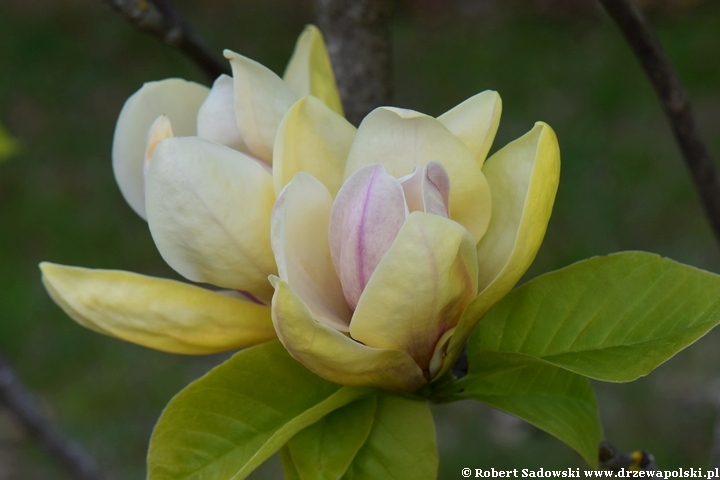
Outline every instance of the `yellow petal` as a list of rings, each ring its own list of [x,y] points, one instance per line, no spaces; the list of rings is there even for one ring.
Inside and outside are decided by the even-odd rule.
[[[146,204],[150,231],[161,254],[168,264],[185,277],[191,280],[249,292],[263,301],[269,301],[272,295],[272,288],[266,277],[277,272],[270,244],[270,215],[275,198],[271,176],[258,162],[231,148],[194,137],[166,139],[157,146],[148,170]]]
[[[196,119],[198,111],[209,92],[208,88],[199,84],[179,79],[168,79],[160,81],[147,83],[127,100],[118,118],[114,135],[112,151],[113,168],[116,180],[124,197],[130,206],[144,219],[146,218],[143,176],[143,167],[148,131],[155,120],[161,115],[167,115],[176,136],[188,136],[196,134]]]
[[[427,370],[439,339],[449,330],[455,327],[466,306],[474,299],[477,292],[477,260],[474,240],[461,225],[443,217],[422,212],[413,212],[406,221],[392,246],[376,269],[361,296],[350,325],[350,332],[353,338],[369,346],[402,350],[408,352],[420,367]]]
[[[343,116],[343,110],[330,59],[320,30],[315,25],[308,25],[298,39],[292,56],[286,68],[283,79],[298,97],[312,95],[318,98],[339,115]]]
[[[307,308],[287,284],[275,277],[276,289],[272,304],[272,317],[278,336],[291,355],[315,373],[331,381],[345,385],[375,387],[398,392],[411,392],[422,386],[426,381],[420,369],[407,353],[397,350],[372,348],[358,343],[332,328],[313,319]]]
[[[506,146],[488,159],[483,169],[490,184],[493,197],[493,212],[490,226],[486,235],[478,246],[479,278],[480,294],[466,310],[450,343],[445,372],[459,356],[466,339],[476,324],[494,304],[506,295],[523,275],[532,262],[543,240],[551,213],[559,181],[560,165],[560,153],[555,132],[546,124],[539,121],[531,131]]]
[[[65,266],[45,262],[40,264],[43,282],[52,299],[72,318],[80,324],[97,332],[161,351],[184,354],[210,354],[249,346],[271,340],[275,337],[269,307],[239,300],[201,288],[175,281],[150,277],[124,271],[98,270]]]
[[[378,163],[383,164],[391,175],[399,178],[412,173],[415,166],[423,167],[435,159],[444,166],[450,178],[450,192],[449,196],[450,218],[462,224],[473,236],[477,242],[485,233],[490,217],[491,210],[490,191],[486,180],[475,158],[465,145],[438,120],[415,111],[381,107],[370,113],[361,123],[349,153],[344,175],[346,179],[354,172],[367,165]]]
[[[497,92],[488,90],[480,93],[466,100],[437,118],[469,148],[477,160],[479,165],[482,166],[491,147],[499,125],[502,108],[502,102]]]
[[[300,99],[287,113],[280,124],[274,146],[273,159],[273,179],[276,193],[279,194],[280,190],[292,179],[297,172],[307,172],[322,182],[334,197],[342,184],[346,158],[356,131],[355,127],[316,98],[311,96],[307,96]]]
[[[247,149],[238,129],[234,103],[234,83],[232,77],[222,74],[215,80],[208,96],[198,112],[197,121],[197,136],[213,142],[222,144],[245,153]]]
[[[323,184],[309,174],[301,172],[297,174],[277,200],[272,215],[271,239],[280,278],[288,284],[305,304],[314,318],[339,330],[347,331],[352,313],[347,305],[331,256],[328,237],[328,229],[333,202],[333,198]]]
[[[285,82],[273,72],[259,63],[229,50],[225,50],[224,55],[230,61],[233,73],[235,113],[240,135],[251,154],[256,157],[268,163],[272,162],[273,145],[278,127],[283,117],[290,108],[298,99]]]

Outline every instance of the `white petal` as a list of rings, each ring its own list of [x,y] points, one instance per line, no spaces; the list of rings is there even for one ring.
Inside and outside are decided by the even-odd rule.
[[[216,79],[208,96],[198,112],[197,121],[197,136],[204,139],[225,145],[229,147],[244,152],[248,152],[238,129],[235,112],[234,85],[232,77],[224,74]]]
[[[114,135],[112,151],[113,170],[117,182],[124,197],[130,206],[144,219],[146,219],[143,168],[148,131],[153,122],[161,115],[166,115],[172,124],[175,135],[180,136],[196,135],[196,119],[199,108],[207,96],[210,89],[199,84],[179,79],[167,79],[147,83],[127,100],[118,118]]]

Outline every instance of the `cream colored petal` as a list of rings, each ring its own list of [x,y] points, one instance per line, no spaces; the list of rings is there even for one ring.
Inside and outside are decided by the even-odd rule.
[[[316,97],[307,96],[300,99],[287,113],[280,124],[275,141],[273,155],[273,177],[276,194],[294,177],[297,172],[307,172],[322,182],[334,197],[342,184],[346,158],[357,129],[341,116],[331,110]]]
[[[408,352],[419,366],[427,371],[438,341],[447,331],[455,327],[467,305],[474,299],[477,291],[477,259],[474,240],[461,225],[443,217],[422,212],[413,212],[406,221],[392,246],[378,266],[361,296],[350,325],[350,332],[353,338],[369,346],[402,350]]]
[[[381,107],[372,112],[362,121],[350,150],[345,170],[345,178],[366,165],[382,163],[391,175],[399,178],[412,173],[415,166],[423,167],[435,159],[445,167],[450,179],[450,191],[449,202],[451,218],[465,226],[477,241],[484,235],[491,216],[490,191],[486,180],[475,158],[465,145],[438,120],[414,111]]]
[[[201,288],[175,281],[150,277],[123,271],[90,269],[65,266],[45,262],[40,264],[43,282],[52,299],[72,318],[80,324],[99,333],[170,353],[191,354],[208,354],[241,348],[271,340],[275,337],[268,307],[239,300]]]
[[[160,143],[156,149],[148,171],[146,204],[150,231],[162,256],[171,267],[190,280],[248,292],[267,303],[270,299],[273,291],[266,277],[277,272],[270,244],[270,215],[275,198],[271,175],[248,156],[224,146],[194,137],[168,139]]]
[[[333,198],[323,184],[309,174],[300,172],[296,175],[276,201],[272,215],[271,239],[280,278],[288,283],[294,291],[303,301],[314,318],[341,331],[347,331],[352,313],[345,300],[342,289],[331,258],[328,240],[328,229],[333,202]]]
[[[426,381],[420,369],[407,353],[397,350],[372,348],[358,343],[332,328],[313,319],[307,308],[285,281],[275,278],[275,293],[272,304],[272,317],[278,336],[291,355],[315,373],[329,380],[343,385],[375,387],[397,392],[412,392],[422,386]]]
[[[245,153],[248,151],[239,132],[235,113],[234,84],[232,77],[222,74],[215,80],[208,96],[198,111],[197,120],[197,136],[204,139],[227,146]]]
[[[286,68],[283,78],[293,92],[299,97],[303,97],[307,95],[312,95],[318,98],[339,115],[343,117],[343,110],[330,59],[320,30],[315,25],[308,25],[298,39],[292,56]]]
[[[120,113],[116,126],[113,140],[112,155],[113,170],[117,182],[126,201],[142,218],[146,220],[143,175],[143,168],[148,131],[155,120],[161,115],[167,115],[176,136],[188,136],[196,134],[196,119],[198,111],[209,92],[208,88],[199,84],[179,79],[167,79],[159,81],[147,83],[127,100]]]
[[[437,118],[469,148],[477,160],[480,166],[482,166],[492,145],[499,125],[502,108],[502,102],[497,92],[488,90],[480,93],[466,100]]]
[[[272,163],[273,151],[273,146],[278,127],[282,119],[298,98],[279,76],[259,63],[226,49],[223,54],[230,61],[233,73],[235,110],[238,129],[245,144],[252,155],[268,163]]]
[[[444,371],[450,368],[461,352],[465,341],[476,324],[494,304],[507,294],[522,276],[533,261],[544,237],[554,202],[559,180],[560,166],[560,153],[556,135],[546,123],[538,122],[531,131],[506,146],[488,159],[484,167],[493,196],[493,214],[488,232],[478,246],[479,278],[480,294],[466,310],[451,341]]]
[[[399,178],[398,180],[402,187],[409,213],[416,211],[424,211],[423,188],[425,173],[424,168],[415,167],[411,173]]]

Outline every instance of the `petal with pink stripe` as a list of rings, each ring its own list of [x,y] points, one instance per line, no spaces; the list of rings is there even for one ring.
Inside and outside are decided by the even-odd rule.
[[[399,181],[387,173],[383,165],[375,164],[363,168],[354,173],[343,185],[339,191],[332,209],[329,231],[329,237],[332,259],[341,282],[344,294],[349,306],[354,309],[364,288],[378,264],[393,243],[407,215],[407,209],[402,188]]]

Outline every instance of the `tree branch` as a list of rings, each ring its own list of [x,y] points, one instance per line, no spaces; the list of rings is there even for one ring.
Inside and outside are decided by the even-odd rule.
[[[36,440],[49,455],[65,468],[68,473],[76,480],[100,480],[104,478],[97,466],[95,460],[76,443],[62,435],[42,412],[30,393],[22,383],[6,360],[0,355],[0,402],[19,422],[31,437]]]
[[[130,23],[138,29],[156,37],[166,44],[179,50],[189,57],[196,65],[209,79],[213,80],[223,73],[231,74],[229,64],[216,57],[205,43],[189,24],[176,7],[171,0],[104,0],[108,4],[125,18]]]
[[[392,0],[316,0],[318,24],[324,35],[336,78],[346,117],[352,123],[357,126],[366,115],[376,107],[390,104],[392,89],[391,20],[393,5]]]
[[[716,468],[720,467],[720,408],[716,408],[716,417],[711,448],[710,457],[710,468]]]
[[[702,138],[692,110],[688,93],[671,63],[652,28],[637,5],[631,0],[599,0],[607,12],[617,24],[651,82],[654,88],[671,125],[674,136],[679,145],[716,238],[720,244],[720,182],[708,149]]]

